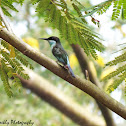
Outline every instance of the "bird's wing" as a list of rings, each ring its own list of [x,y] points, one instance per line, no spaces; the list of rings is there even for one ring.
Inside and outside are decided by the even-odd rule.
[[[58,60],[60,62],[64,65],[66,65],[67,64],[68,56],[66,52],[63,48],[64,47],[56,46],[55,46],[52,51],[53,54]]]

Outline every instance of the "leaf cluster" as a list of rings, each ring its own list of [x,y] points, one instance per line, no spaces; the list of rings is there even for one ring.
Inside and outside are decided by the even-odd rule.
[[[96,50],[101,51],[102,51],[104,47],[99,41],[100,39],[98,34],[97,34],[88,27],[87,24],[86,20],[84,18],[80,18],[83,16],[81,11],[79,7],[80,7],[80,3],[77,2],[77,0],[74,0],[70,2],[73,9],[77,12],[78,16],[79,17],[76,17],[73,15],[72,14],[70,9],[69,9],[67,4],[65,0],[59,0],[61,1],[55,0],[36,0],[36,1],[34,0],[33,3],[38,3],[36,10],[39,14],[43,14],[43,12],[45,16],[45,20],[49,22],[53,27],[58,29],[62,38],[63,36],[69,43],[70,44],[74,43],[75,44],[79,44],[83,48],[87,55],[91,55],[92,57],[96,59],[97,57]]]
[[[115,20],[119,18],[120,15],[122,18],[122,19],[126,19],[126,1],[124,0],[108,0],[106,1],[101,3],[97,5],[87,8],[86,8],[82,10],[89,12],[84,16],[86,17],[91,15],[95,13],[96,11],[99,15],[105,13],[109,8],[112,4],[113,6],[112,20]]]
[[[12,16],[10,12],[8,11],[9,9],[14,11],[17,12],[18,12],[18,11],[13,4],[13,3],[17,3],[22,5],[24,1],[25,0],[1,0],[1,1],[0,5],[5,15],[12,17],[10,16]]]
[[[113,91],[125,80],[126,76],[126,64],[125,64],[123,65],[122,65],[119,67],[114,71],[109,74],[103,78],[104,81],[110,79],[114,77],[115,78],[113,83],[109,86],[108,85],[107,91],[110,93]],[[117,57],[113,60],[107,63],[106,66],[109,66],[120,65],[120,64],[125,62],[126,60],[126,52],[124,52],[124,53]]]
[[[10,54],[9,46],[10,46],[6,41],[2,40],[1,42],[0,55],[0,71],[1,79],[3,82],[4,88],[6,92],[9,97],[13,96],[11,85],[13,85],[16,89],[20,91],[21,89],[21,83],[19,78],[17,77],[18,75],[25,79],[29,79],[29,76],[25,73],[23,68],[22,65],[22,64],[26,66],[26,68],[29,64],[30,66],[30,68],[33,69],[32,65],[28,63],[28,61],[21,56],[19,51],[18,51],[15,49],[14,48],[15,57],[11,57],[11,52]],[[9,79],[12,79],[12,83],[9,83]]]

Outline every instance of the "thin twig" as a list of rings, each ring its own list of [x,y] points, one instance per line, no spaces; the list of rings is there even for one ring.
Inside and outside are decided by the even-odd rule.
[[[13,31],[11,27],[10,26],[10,25],[7,20],[3,12],[1,6],[0,8],[0,16],[5,26],[9,32],[13,33]]]

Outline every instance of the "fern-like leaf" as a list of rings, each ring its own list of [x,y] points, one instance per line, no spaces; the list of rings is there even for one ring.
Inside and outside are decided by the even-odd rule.
[[[22,85],[20,79],[16,76],[14,76],[14,78],[12,82],[12,83],[16,89],[20,92],[21,92],[21,89]]]
[[[19,4],[23,5],[24,0],[1,0],[1,7],[5,15],[12,17],[10,16],[12,16],[10,12],[9,13],[9,9],[14,10],[12,11],[18,12],[18,11],[14,6],[13,4],[14,2]]]
[[[13,96],[13,94],[11,90],[11,88],[8,81],[8,78],[2,66],[0,69],[1,79],[3,82],[4,88],[8,96],[11,97]]]
[[[116,89],[122,82],[124,79],[125,81],[126,75],[126,64],[122,65],[124,66],[121,65],[121,67],[119,67],[114,71],[109,74],[102,79],[105,81],[109,79],[114,78],[115,79],[112,85],[110,85],[107,89],[108,92],[110,93]],[[116,65],[125,61],[126,61],[126,52],[123,53],[123,54],[117,57],[113,60],[107,63],[106,66],[111,66]]]
[[[0,73],[1,77],[0,75],[2,81],[3,81],[4,88],[8,96],[11,97],[13,96],[12,89],[10,85],[9,79],[13,79],[12,83],[14,87],[18,89],[20,92],[21,88],[21,84],[20,79],[16,76],[19,75],[23,78],[25,79],[29,79],[29,77],[25,72],[22,66],[23,63],[26,67],[29,66],[30,66],[31,69],[33,69],[32,65],[26,60],[21,56],[17,54],[16,48],[15,50],[14,47],[10,45],[10,44],[3,40],[0,41],[1,46],[0,51]],[[1,0],[0,2],[2,10],[3,10],[4,14],[8,15],[6,16],[11,16],[10,12],[8,11],[11,10],[18,12],[18,11],[13,5],[14,1],[15,2],[22,5],[24,1],[25,0]],[[2,25],[1,21],[0,24]]]
[[[115,1],[114,4],[113,8],[115,9],[113,9],[112,20],[118,19],[117,18],[119,17],[121,9],[122,4],[122,0],[117,0],[119,1]]]
[[[72,3],[72,5],[78,14],[79,18],[80,17],[83,17],[82,12],[80,10],[76,4]],[[82,21],[85,23],[87,23],[85,19],[83,18],[82,19]]]
[[[2,6],[3,7],[1,7],[3,11],[6,16],[12,17],[12,16],[7,10],[7,9]]]
[[[120,67],[106,76],[102,79],[105,80],[111,79],[111,78],[116,76],[126,70],[126,65],[124,65]]]
[[[24,70],[21,64],[22,62],[27,66],[30,64],[22,58],[20,57],[22,56],[17,56],[17,54],[16,52],[16,56],[20,58],[17,59],[20,59],[20,63],[16,58],[10,58],[9,50],[7,50],[8,48],[7,43],[4,41],[2,41],[3,48],[4,47],[6,47],[6,51],[5,49],[1,49],[0,52],[2,54],[1,61],[1,66],[0,66],[2,70],[0,71],[2,71],[1,75],[3,74],[3,76],[1,76],[3,82],[5,89],[6,92],[9,97],[10,97],[11,93],[11,88],[9,82],[8,83],[8,78],[12,79],[13,78],[15,79],[12,81],[15,88],[17,88],[20,92],[21,88],[21,84],[20,79],[16,76],[18,75],[22,76],[21,77],[25,79],[29,79],[29,77],[25,72],[24,74]],[[31,65],[30,67],[32,67]]]
[[[50,4],[50,0],[41,0],[41,2],[40,0],[36,9],[36,11],[40,11],[38,12],[43,13],[46,9],[47,11],[47,9]]]
[[[1,40],[1,45],[8,50],[10,48],[8,47],[9,45],[6,41],[2,40]]]
[[[112,66],[122,62],[126,61],[126,52],[124,52],[124,53],[117,57],[113,60],[107,63],[106,66]]]
[[[7,0],[2,0],[1,3],[2,6],[4,6],[8,7],[13,10],[17,12],[19,11],[11,4],[13,3],[11,3]]]
[[[23,5],[24,1],[25,0],[17,0],[18,3],[22,5]]]
[[[31,64],[24,58],[18,53],[20,52],[17,53],[16,51],[16,57],[24,66],[28,67],[28,65],[30,69],[34,69],[33,68],[32,64]]]
[[[119,76],[118,75],[118,79],[117,77],[112,84],[107,88],[107,92],[111,93],[113,91],[116,89],[117,89],[117,88],[120,84],[120,82],[121,84],[123,80],[124,81],[126,77],[126,71],[124,72]]]
[[[108,0],[99,4],[88,8],[84,8],[83,11],[87,12],[85,16],[84,17],[90,16],[97,12],[99,15],[104,13],[108,10],[111,5],[113,5],[113,7],[112,20],[116,20],[120,15],[122,10],[123,16],[123,18],[126,19],[126,1],[124,0]]]
[[[123,1],[123,16],[126,20],[126,1],[125,0],[121,0]]]
[[[20,91],[22,86],[21,83],[20,79],[15,75],[14,70],[8,63],[7,60],[3,59],[1,61],[2,66],[4,69],[3,70],[7,73],[6,76],[11,79],[14,78],[12,82],[14,86],[16,88]],[[8,88],[10,87],[6,87]],[[8,82],[8,79],[7,80]],[[4,81],[3,82],[4,84]],[[9,82],[8,83],[9,85]],[[15,83],[13,83],[13,82],[14,82]],[[6,88],[6,90],[7,90],[7,89]],[[8,90],[9,90],[10,89],[8,89]]]

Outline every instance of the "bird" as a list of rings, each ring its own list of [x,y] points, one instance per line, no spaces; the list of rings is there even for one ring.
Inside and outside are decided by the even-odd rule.
[[[41,38],[39,39],[47,40],[50,45],[52,52],[53,55],[55,56],[59,63],[61,63],[64,67],[64,68],[68,70],[68,71],[71,75],[71,76],[75,78],[75,76],[70,66],[70,64],[67,52],[66,52],[61,44],[60,39],[59,38],[55,36],[52,36],[48,38]]]

